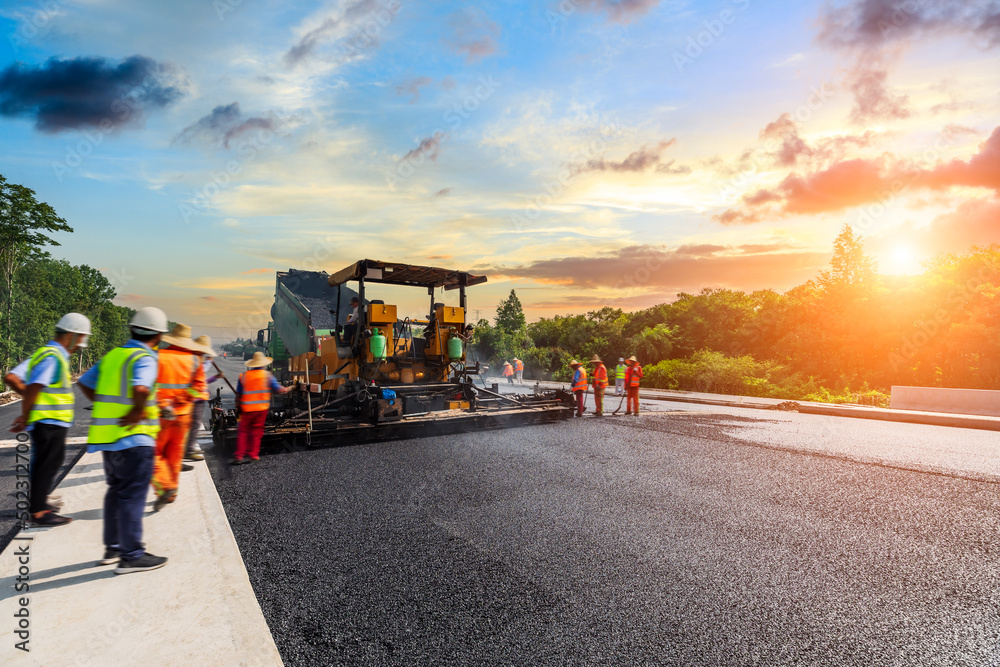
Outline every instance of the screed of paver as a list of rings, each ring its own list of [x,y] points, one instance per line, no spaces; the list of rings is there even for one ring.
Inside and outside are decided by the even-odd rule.
[[[98,565],[102,554],[102,508],[105,486],[100,454],[86,455],[58,488],[65,501],[64,514],[74,518],[73,524],[56,528],[23,530],[0,557],[0,573],[4,594],[0,604],[0,618],[13,619],[20,608],[28,608],[28,653],[14,646],[23,639],[8,630],[0,650],[0,664],[49,665],[114,665],[121,664],[274,666],[282,663],[247,577],[246,571],[207,466],[197,463],[193,471],[183,473],[178,500],[158,514],[147,513],[143,525],[147,550],[170,558],[166,566],[154,571],[115,576],[114,565]],[[17,591],[18,577],[29,589]]]

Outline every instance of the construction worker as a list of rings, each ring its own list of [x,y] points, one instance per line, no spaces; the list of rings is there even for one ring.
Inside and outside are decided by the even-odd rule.
[[[351,312],[344,327],[344,335],[345,341],[350,347],[354,348],[354,342],[357,332],[360,319],[360,302],[359,298],[355,296],[350,299]]]
[[[205,389],[192,405],[190,427],[183,460],[188,461],[197,461],[204,460],[204,454],[198,442],[198,436],[203,425],[204,406],[210,397],[208,386],[225,375],[213,364],[213,358],[217,356],[212,347],[210,336],[203,335],[194,339],[194,342],[207,351],[202,356],[202,367],[205,378]],[[182,466],[182,471],[191,469],[191,466]]]
[[[502,373],[505,378],[507,378],[509,384],[514,384],[514,370],[512,365],[507,361],[505,361]]]
[[[621,357],[618,364],[615,368],[614,375],[616,383],[615,395],[620,396],[625,394],[625,380],[627,368],[625,363],[625,359]]]
[[[515,357],[513,361],[514,361],[514,370],[516,374],[516,381],[519,385],[523,383],[523,378],[524,364],[520,359]]]
[[[592,383],[594,391],[595,403],[595,417],[603,417],[603,404],[604,394],[608,383],[607,370],[599,356],[595,354],[590,361],[593,367],[592,372]]]
[[[237,449],[230,464],[237,465],[259,460],[259,451],[272,393],[287,393],[289,388],[281,386],[274,377],[265,367],[274,361],[259,351],[254,353],[253,357],[245,362],[248,370],[241,374],[236,389],[236,402],[238,414],[238,430]]]
[[[87,451],[101,452],[108,489],[104,501],[104,556],[100,564],[118,563],[114,573],[123,574],[155,569],[164,566],[167,559],[144,551],[142,522],[152,473],[157,436],[159,431],[159,410],[156,400],[156,384],[158,365],[156,348],[168,327],[167,316],[158,308],[146,307],[138,310],[129,322],[131,337],[124,345],[109,352],[79,379],[78,385],[86,397],[94,402]]]
[[[210,350],[199,345],[192,339],[190,327],[184,324],[176,324],[169,334],[163,335],[159,353],[159,368],[156,398],[160,411],[160,429],[158,434],[152,484],[157,496],[152,511],[159,511],[168,504],[176,500],[185,447],[190,430],[191,412],[194,401],[206,391],[205,379],[200,355]]]
[[[11,432],[29,431],[32,446],[29,470],[28,509],[34,526],[57,526],[69,523],[72,519],[58,514],[59,498],[49,499],[57,475],[65,460],[66,435],[74,420],[74,395],[70,375],[70,353],[86,346],[92,325],[87,317],[78,313],[67,313],[56,323],[55,337],[35,352],[30,358],[10,372],[5,379],[8,385],[23,397],[20,416],[13,422]]]
[[[626,388],[627,394],[626,405],[627,409],[625,415],[639,415],[639,392],[640,382],[643,376],[642,369],[635,356],[631,356],[627,361],[628,367],[626,374]]]
[[[587,388],[587,373],[580,361],[572,360],[569,365],[574,369],[574,373],[572,381],[571,388],[577,403],[577,408],[576,417],[582,417],[585,411],[585,396]]]

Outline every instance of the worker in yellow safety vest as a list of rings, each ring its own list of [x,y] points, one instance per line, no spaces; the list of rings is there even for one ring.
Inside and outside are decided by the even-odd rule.
[[[619,362],[614,371],[614,375],[616,384],[615,387],[615,396],[625,395],[625,379],[627,370],[627,366],[623,357],[619,358]]]
[[[574,369],[574,373],[571,386],[572,391],[576,400],[577,408],[575,416],[581,418],[585,411],[585,396],[588,384],[587,377],[587,373],[580,361],[572,360],[569,365]]]

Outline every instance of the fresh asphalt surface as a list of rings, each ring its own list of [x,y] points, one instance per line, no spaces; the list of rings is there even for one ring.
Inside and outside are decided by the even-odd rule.
[[[805,451],[822,440],[945,447],[949,439],[981,439],[984,448],[996,445],[994,433],[663,402],[643,402],[659,413],[567,421],[553,425],[269,455],[256,464],[228,467],[225,452],[210,452],[209,462],[259,601],[286,665],[384,664],[1000,665],[1000,553],[998,484],[817,455]]]

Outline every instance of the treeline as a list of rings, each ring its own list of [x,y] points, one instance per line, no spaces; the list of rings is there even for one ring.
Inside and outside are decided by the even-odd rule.
[[[475,349],[494,363],[518,354],[525,362],[527,376],[566,380],[568,359],[596,354],[611,362],[634,353],[646,366],[647,386],[809,400],[844,400],[860,392],[874,395],[876,400],[893,385],[908,385],[1000,389],[1000,313],[997,296],[1000,285],[1000,245],[971,248],[967,253],[934,258],[921,275],[889,277],[878,275],[874,261],[864,255],[862,243],[846,225],[835,244],[830,270],[782,294],[769,289],[750,293],[710,288],[696,294],[681,294],[674,302],[631,313],[609,308],[575,316],[545,318],[514,331],[504,329],[505,323],[480,322]]]
[[[88,316],[93,324],[89,346],[72,359],[74,370],[89,367],[105,353],[126,340],[128,320],[134,311],[112,304],[116,292],[109,280],[98,269],[53,258],[41,249],[48,245],[60,245],[47,234],[54,232],[71,232],[72,228],[47,205],[35,199],[34,192],[25,187],[9,183],[0,175],[0,307],[0,364],[3,374],[53,337],[56,323],[66,312],[79,312]]]

